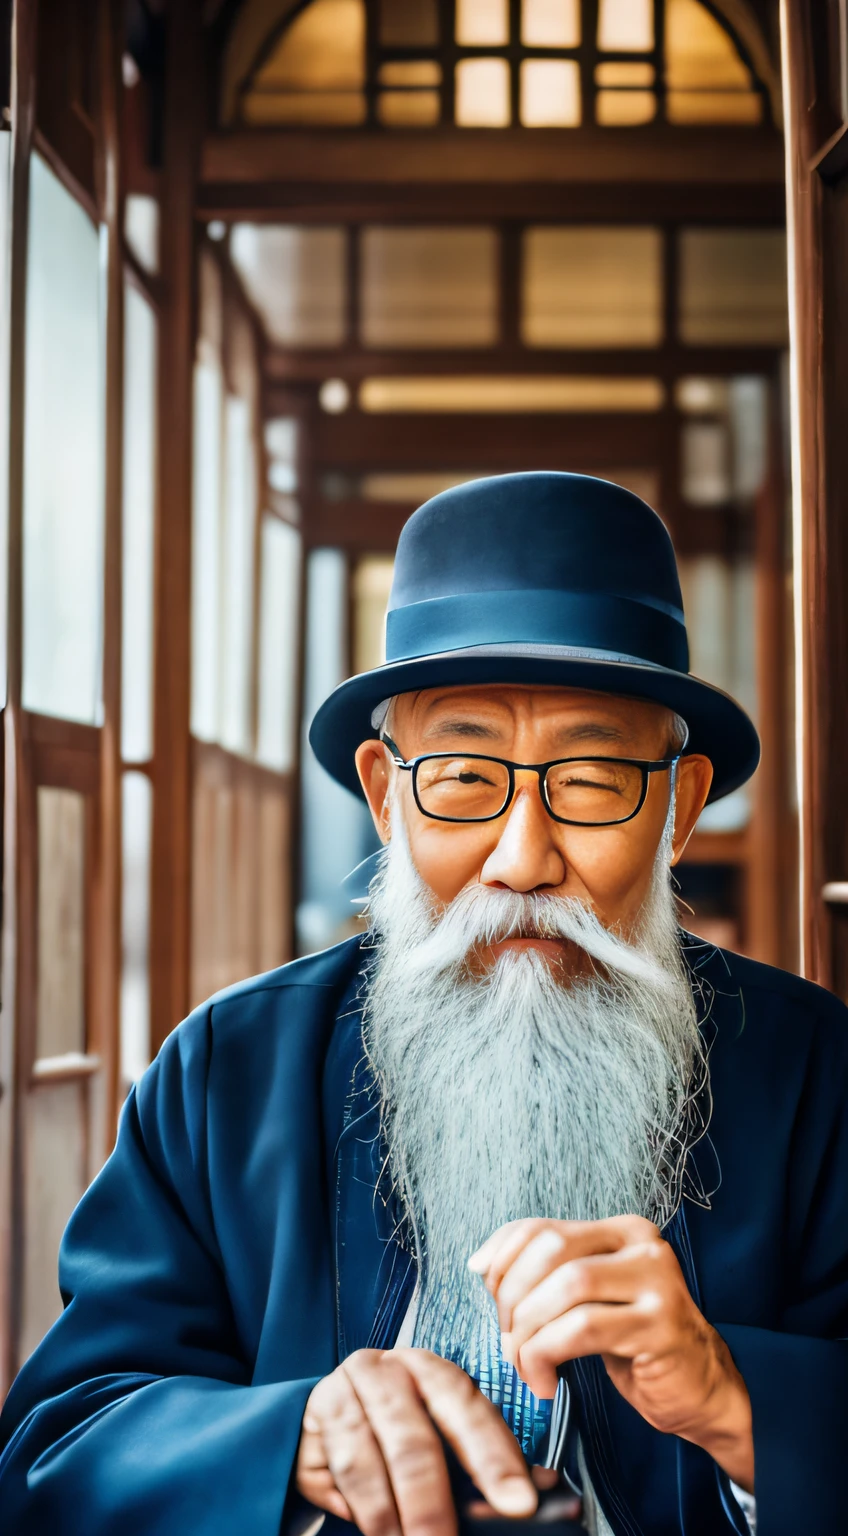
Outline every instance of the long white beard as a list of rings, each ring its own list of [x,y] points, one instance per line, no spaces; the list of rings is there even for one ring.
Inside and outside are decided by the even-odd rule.
[[[693,1084],[706,1076],[692,992],[682,960],[669,870],[671,815],[658,854],[649,896],[631,940],[608,931],[582,902],[535,892],[527,895],[475,885],[463,890],[440,915],[413,864],[399,816],[394,816],[393,836],[370,892],[369,913],[374,953],[364,1018],[365,1048],[380,1087],[391,1174],[403,1201],[424,1266],[415,1342],[445,1354],[463,1339],[475,1358],[492,1326],[492,1307],[480,1281],[467,1270],[468,1256],[503,1223],[527,1215],[586,1220],[636,1212],[664,1225],[679,1203]],[[487,943],[529,933],[569,940],[590,959],[589,974],[571,979],[552,969],[538,950],[507,951],[484,974],[470,961]]]

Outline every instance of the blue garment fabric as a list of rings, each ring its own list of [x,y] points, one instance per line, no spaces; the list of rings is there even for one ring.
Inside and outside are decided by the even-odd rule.
[[[357,939],[220,994],[175,1031],[125,1106],[115,1151],[71,1218],[59,1257],[65,1312],[18,1376],[0,1420],[0,1524],[5,1536],[163,1536],[285,1533],[302,1411],[313,1385],[350,1350],[396,1337],[414,1281],[414,1260],[380,1173],[379,1107],[366,1085],[357,1104],[339,1041],[355,1027],[363,953]],[[844,1528],[848,1377],[848,1012],[835,998],[798,978],[691,941],[686,951],[704,1006],[714,1104],[708,1137],[694,1150],[691,1194],[701,1183],[710,1201],[687,1200],[676,1250],[687,1254],[704,1313],[726,1340],[749,1389],[753,1407],[759,1536],[790,1536]],[[726,1479],[704,1451],[653,1430],[616,1393],[597,1358],[567,1367],[590,1475],[615,1536],[720,1536],[740,1526]],[[325,1530],[352,1534],[350,1525],[329,1519]]]

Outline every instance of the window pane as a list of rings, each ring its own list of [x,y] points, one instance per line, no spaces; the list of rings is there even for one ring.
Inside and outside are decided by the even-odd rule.
[[[530,127],[579,125],[581,119],[580,74],[578,62],[569,60],[534,59],[524,61],[520,68],[520,114],[522,124]]]
[[[86,798],[75,791],[38,786],[37,795],[38,859],[38,954],[36,1054],[39,1059],[86,1051],[85,989],[85,934]]]
[[[591,347],[656,346],[662,338],[663,328],[661,234],[652,228],[596,227],[586,228],[539,227],[526,230],[523,243],[522,338],[529,347]]]
[[[628,126],[652,121],[656,113],[656,98],[652,91],[601,90],[597,93],[595,103],[596,121],[603,126]]]
[[[282,771],[290,769],[294,761],[296,688],[298,667],[298,635],[301,541],[298,532],[267,513],[262,520],[261,561],[259,691],[257,757],[266,766]]]
[[[632,87],[653,85],[655,78],[655,70],[653,65],[647,62],[606,61],[596,65],[595,78],[597,85],[611,87]]]
[[[243,119],[255,125],[292,122],[356,125],[364,120],[365,18],[363,0],[312,0],[281,33],[269,56],[254,75],[242,103]]]
[[[146,271],[155,274],[159,272],[159,248],[160,226],[158,200],[150,195],[128,194],[125,200],[125,220],[124,233],[128,246],[139,263]]]
[[[272,489],[284,495],[290,495],[297,490],[297,419],[280,417],[267,420],[264,425],[264,443],[268,461],[268,482]]]
[[[270,341],[297,346],[340,346],[346,334],[345,293],[346,238],[344,229],[238,224],[232,228],[230,247],[231,258],[267,330]]]
[[[225,407],[226,437],[225,525],[223,546],[222,689],[221,744],[234,751],[248,753],[251,749],[251,681],[254,553],[257,484],[250,405],[238,396],[228,396]]]
[[[730,467],[730,439],[726,420],[693,420],[684,423],[681,434],[682,482],[682,493],[685,500],[694,505],[707,506],[723,505],[729,500],[731,492]]]
[[[509,39],[508,0],[456,0],[456,42],[464,46],[505,45]]]
[[[580,44],[580,13],[579,0],[523,0],[522,9],[521,39],[524,46],[549,47],[573,47]]]
[[[650,51],[654,45],[653,0],[600,0],[598,19],[598,47],[603,50],[616,51]]]
[[[425,60],[413,60],[409,61],[389,61],[380,66],[378,74],[379,84],[386,86],[395,86],[404,88],[434,86],[440,85],[442,77],[441,65],[435,61]]]
[[[122,754],[125,760],[144,760],[152,756],[153,670],[153,565],[155,509],[157,365],[157,317],[151,306],[132,284],[125,283],[124,427],[123,450],[123,636],[122,659]]]
[[[386,614],[394,569],[394,557],[383,555],[362,558],[355,568],[352,584],[353,608],[353,673],[365,672],[377,667],[385,661]]]
[[[122,1084],[126,1086],[139,1079],[150,1063],[149,930],[150,882],[150,852],[152,817],[152,786],[145,774],[125,772],[122,781],[122,950],[120,1036],[120,1071]]]
[[[199,739],[213,741],[218,739],[220,711],[219,680],[221,580],[222,488],[221,462],[222,446],[223,381],[220,365],[211,360],[196,364],[194,374],[192,562],[191,730]]]
[[[680,232],[680,339],[691,344],[743,343],[785,345],[788,338],[788,313],[785,232],[759,229],[690,229]]]
[[[375,413],[408,412],[461,412],[480,413],[637,411],[652,411],[662,408],[664,391],[661,381],[655,378],[591,376],[505,376],[469,376],[387,377],[366,379],[360,387],[359,404],[362,410]]]
[[[98,235],[89,218],[37,155],[31,161],[29,251],[26,315],[26,368],[24,454],[24,526],[23,703],[27,709],[93,723],[100,715],[103,579],[103,380],[100,317],[100,257]]]
[[[27,1358],[62,1311],[57,1272],[58,1251],[63,1232],[71,1213],[86,1188],[87,1085],[78,1081],[39,1085],[27,1098],[25,1122],[25,1154],[24,1235],[21,1334],[21,1359]]]
[[[747,90],[751,84],[751,73],[740,57],[729,35],[715,18],[698,0],[666,0],[666,82],[669,90]]]
[[[455,121],[460,126],[504,127],[510,123],[509,70],[506,60],[498,58],[469,58],[460,61],[455,68]]]
[[[390,91],[379,92],[377,103],[377,112],[379,121],[388,126],[413,126],[429,127],[439,122],[441,110],[441,100],[438,92],[429,90],[405,91]]]
[[[364,229],[361,239],[361,330],[364,343],[371,346],[483,346],[493,344],[497,337],[497,238],[493,230],[476,228],[394,228],[372,227]]]
[[[381,0],[379,18],[380,43],[385,47],[434,46],[438,41],[438,11],[437,0]]]

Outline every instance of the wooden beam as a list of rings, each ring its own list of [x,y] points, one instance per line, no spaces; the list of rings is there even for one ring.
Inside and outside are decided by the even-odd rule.
[[[586,415],[580,414],[514,414],[460,415],[366,414],[352,409],[343,415],[315,417],[313,458],[322,471],[411,470],[463,470],[498,471],[532,469],[574,470],[604,464],[631,468],[656,466],[661,450],[660,413]]]
[[[670,381],[689,374],[722,377],[737,374],[772,374],[779,348],[764,346],[732,347],[689,347],[670,345],[652,349],[623,349],[571,350],[556,348],[532,349],[518,345],[478,349],[376,350],[353,346],[336,349],[294,349],[272,346],[265,354],[265,376],[268,383],[318,383],[338,376],[352,382],[371,376],[445,376],[490,374],[651,376]]]
[[[767,129],[657,127],[619,129],[460,130],[436,128],[423,132],[335,130],[238,130],[209,133],[202,145],[201,182],[214,184],[293,183],[400,186],[530,183],[561,185],[611,183],[747,184],[782,183],[784,171],[782,136]]]
[[[197,191],[197,218],[204,222],[217,219],[259,222],[283,221],[307,224],[395,221],[430,222],[521,220],[528,222],[616,222],[641,224],[676,219],[704,224],[783,223],[785,216],[785,186],[776,180],[729,182],[652,182],[609,180],[597,183],[569,182],[445,183],[302,182],[280,180],[278,171],[272,180],[205,181]]]
[[[159,349],[158,528],[155,578],[154,749],[150,948],[151,984],[151,1047],[154,1053],[189,1005],[191,776],[190,771],[190,641],[192,459],[192,389],[195,330],[195,231],[192,214],[196,187],[198,126],[202,109],[202,31],[199,7],[190,0],[171,0],[166,20],[165,147],[161,213],[163,306]]]

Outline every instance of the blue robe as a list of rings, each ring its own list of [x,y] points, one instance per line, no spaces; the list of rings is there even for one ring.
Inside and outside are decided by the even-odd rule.
[[[225,1536],[281,1536],[293,1510],[292,1477],[304,1405],[315,1383],[354,1348],[395,1338],[414,1275],[414,1259],[397,1239],[397,1213],[380,1187],[379,1107],[363,1073],[359,1035],[360,942],[354,940],[228,990],[197,1010],[170,1038],[124,1107],[116,1149],[71,1218],[60,1252],[60,1282],[66,1310],[19,1375],[0,1418],[0,1526],[5,1536]],[[693,1155],[710,1207],[687,1200],[672,1238],[705,1314],[727,1341],[753,1403],[758,1536],[824,1536],[848,1528],[848,1053],[848,1011],[831,995],[796,977],[690,941],[686,952],[704,1015],[714,1101],[710,1130]],[[581,1362],[573,1378],[590,1473],[616,1536],[716,1536],[743,1528],[724,1477],[704,1451],[653,1430],[619,1397],[597,1360]],[[351,1534],[351,1526],[330,1519],[325,1529]]]

